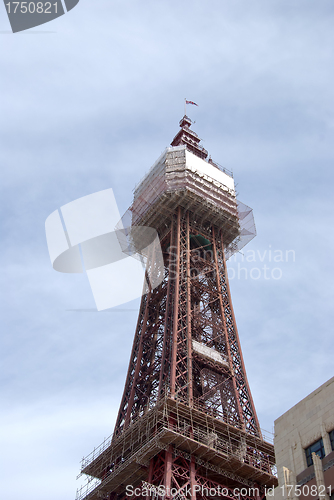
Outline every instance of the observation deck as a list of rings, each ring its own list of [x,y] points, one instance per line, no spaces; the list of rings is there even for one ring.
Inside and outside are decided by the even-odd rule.
[[[210,159],[207,161],[202,157],[190,151],[187,143],[167,148],[158,159],[134,190],[134,199],[130,209],[132,226],[148,226],[157,230],[161,240],[170,228],[170,219],[177,205],[193,212],[192,223],[198,226],[199,232],[205,228],[209,229],[213,225],[222,230],[225,253],[227,259],[246,245],[256,234],[252,209],[236,199],[234,180],[231,172],[219,166]]]
[[[161,236],[169,227],[171,215],[178,205],[192,212],[194,218],[202,227],[214,225],[223,230],[224,245],[227,246],[240,235],[240,225],[233,177],[219,169],[211,160],[208,162],[189,151],[186,145],[167,148],[134,191],[134,200],[131,208],[133,225],[148,226],[155,228]]]

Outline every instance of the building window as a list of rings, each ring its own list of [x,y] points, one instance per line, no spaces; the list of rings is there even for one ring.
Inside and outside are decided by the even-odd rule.
[[[334,451],[334,428],[329,434],[331,445],[332,450]]]
[[[322,438],[320,438],[320,439],[305,449],[307,464],[308,467],[312,465],[313,463],[312,457],[312,453],[315,452],[321,459],[324,458],[325,454],[323,442]]]

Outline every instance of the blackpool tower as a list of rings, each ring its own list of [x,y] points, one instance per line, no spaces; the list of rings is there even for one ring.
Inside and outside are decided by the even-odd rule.
[[[201,146],[199,137],[191,128],[191,120],[185,115],[180,122],[180,129],[172,142],[135,189],[133,202],[130,208],[131,228],[150,227],[158,232],[163,258],[163,276],[158,286],[148,286],[143,295],[123,394],[113,435],[83,460],[81,474],[88,475],[88,484],[77,493],[77,500],[110,500],[154,498],[204,500],[263,500],[269,488],[277,485],[274,469],[275,461],[273,445],[265,441],[262,436],[247,378],[232,303],[225,259],[244,246],[256,233],[251,209],[237,200],[233,175],[208,157],[208,152]],[[154,255],[147,262],[147,266],[154,266]]]

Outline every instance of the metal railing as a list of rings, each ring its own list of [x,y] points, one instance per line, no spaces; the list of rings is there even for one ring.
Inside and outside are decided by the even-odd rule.
[[[267,442],[271,444],[274,444],[274,433],[271,433],[273,432],[261,428],[261,431],[263,439]]]
[[[110,446],[112,439],[112,435],[108,436],[110,437],[104,439],[104,440],[98,447],[94,448],[94,450],[81,460],[81,469],[83,469],[102,453]]]

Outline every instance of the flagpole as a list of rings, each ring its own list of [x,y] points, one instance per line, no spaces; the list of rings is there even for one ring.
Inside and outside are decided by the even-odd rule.
[[[185,113],[184,113],[186,117],[186,99],[185,97],[185,101],[184,105],[185,109]]]

